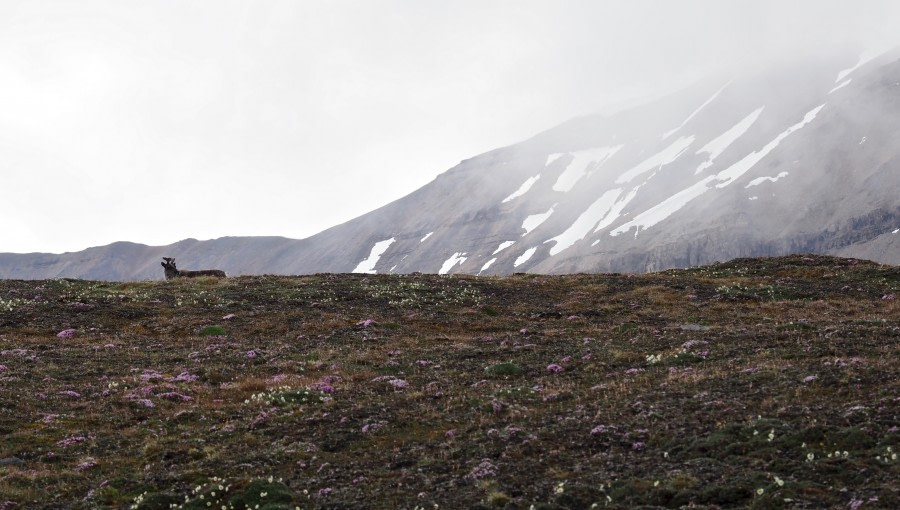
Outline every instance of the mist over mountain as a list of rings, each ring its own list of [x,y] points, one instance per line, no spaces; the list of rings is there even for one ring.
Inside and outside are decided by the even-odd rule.
[[[121,280],[162,278],[161,256],[175,257],[184,269],[220,268],[231,274],[297,274],[333,272],[509,274],[513,273],[640,272],[695,265],[749,256],[772,256],[803,252],[855,257],[900,264],[900,54],[897,50],[879,55],[848,52],[710,78],[665,98],[617,113],[576,118],[522,142],[467,159],[418,190],[386,206],[303,240],[274,237],[236,237],[205,241],[188,240],[158,248],[124,242],[67,254],[0,254],[0,277],[25,279],[63,277]]]

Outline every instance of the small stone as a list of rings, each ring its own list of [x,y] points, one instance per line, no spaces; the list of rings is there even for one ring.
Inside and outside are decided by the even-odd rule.
[[[25,463],[25,461],[17,457],[8,457],[0,459],[0,466],[23,466]]]

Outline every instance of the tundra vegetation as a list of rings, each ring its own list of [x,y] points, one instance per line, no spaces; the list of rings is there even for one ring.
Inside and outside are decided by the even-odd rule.
[[[765,259],[744,259],[711,266],[641,275],[610,274],[549,276],[330,275],[180,279],[164,282],[118,283],[71,280],[0,281],[0,509],[36,508],[266,508],[681,508],[900,508],[900,355],[900,268],[815,255]]]

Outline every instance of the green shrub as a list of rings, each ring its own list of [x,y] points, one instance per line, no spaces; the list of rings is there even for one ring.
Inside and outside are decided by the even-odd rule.
[[[515,376],[523,374],[523,369],[517,364],[510,362],[504,362],[487,367],[485,370],[489,375],[504,376]]]
[[[226,331],[224,327],[219,325],[211,325],[213,326],[208,326],[201,331],[200,334],[202,336],[226,336]]]

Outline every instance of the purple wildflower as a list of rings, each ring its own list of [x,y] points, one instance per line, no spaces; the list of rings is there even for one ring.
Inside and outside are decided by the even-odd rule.
[[[593,428],[590,433],[593,436],[598,436],[603,434],[607,432],[610,428],[610,427],[601,424]]]
[[[222,317],[222,320],[230,320],[236,317],[236,315],[232,313]]]
[[[688,341],[683,343],[682,345],[682,349],[686,351],[693,347],[697,345],[704,345],[708,344],[708,342],[703,340],[690,340]]]
[[[81,394],[72,390],[64,390],[66,391],[61,391],[59,394],[68,396],[74,398],[80,398]]]
[[[372,319],[365,319],[367,320],[360,321],[355,325],[357,326],[361,326],[365,328],[372,326],[378,323]]]
[[[181,373],[177,376],[166,379],[171,382],[192,382],[197,380],[198,376],[190,374],[190,373],[185,371]]]
[[[365,425],[361,428],[361,432],[364,434],[374,433],[383,428],[384,424],[380,422],[372,422],[374,423],[369,423]]]
[[[887,301],[891,301],[895,300],[895,295],[891,293],[892,294],[887,294],[883,296],[882,295],[882,300]]]
[[[159,372],[155,370],[148,370],[150,369],[142,371],[144,372],[138,377],[142,380],[145,381],[159,380],[165,377]]]
[[[456,429],[450,429],[445,432],[445,438],[449,439],[453,439],[455,437],[456,433]]]
[[[0,372],[8,370],[8,368],[4,365],[0,364]]]
[[[327,487],[320,489],[318,492],[318,496],[321,497],[325,497],[331,494],[332,493],[332,489],[328,487]]]
[[[56,442],[56,444],[61,447],[67,447],[84,441],[87,439],[83,436],[71,436],[64,439]]]
[[[76,330],[77,329],[67,329],[60,331],[56,336],[60,338],[70,338],[75,336]]]
[[[258,416],[255,417],[252,421],[249,428],[253,429],[260,424],[266,421],[270,416],[270,414],[264,411],[261,411]]]
[[[274,385],[277,385],[281,383],[289,377],[285,374],[277,374],[267,379],[267,382]]]
[[[320,391],[324,393],[332,393],[335,388],[329,384],[322,382],[318,382],[313,385],[313,389]]]
[[[399,389],[403,389],[408,387],[409,385],[407,381],[400,379],[390,379],[392,380],[388,381],[390,385],[399,390]]]
[[[497,473],[497,467],[488,459],[483,459],[478,465],[474,467],[466,477],[477,481],[484,478],[495,477]]]
[[[805,377],[803,380],[804,383],[810,383],[817,379],[817,376],[815,375],[812,375]]]
[[[563,367],[557,364],[554,363],[547,366],[547,370],[552,373],[559,373],[563,371]]]
[[[186,402],[194,400],[192,397],[184,395],[174,392],[165,392],[167,393],[162,393],[157,396],[168,400]]]
[[[75,467],[75,471],[83,471],[94,467],[98,465],[96,461],[90,460],[85,461],[79,464]]]

